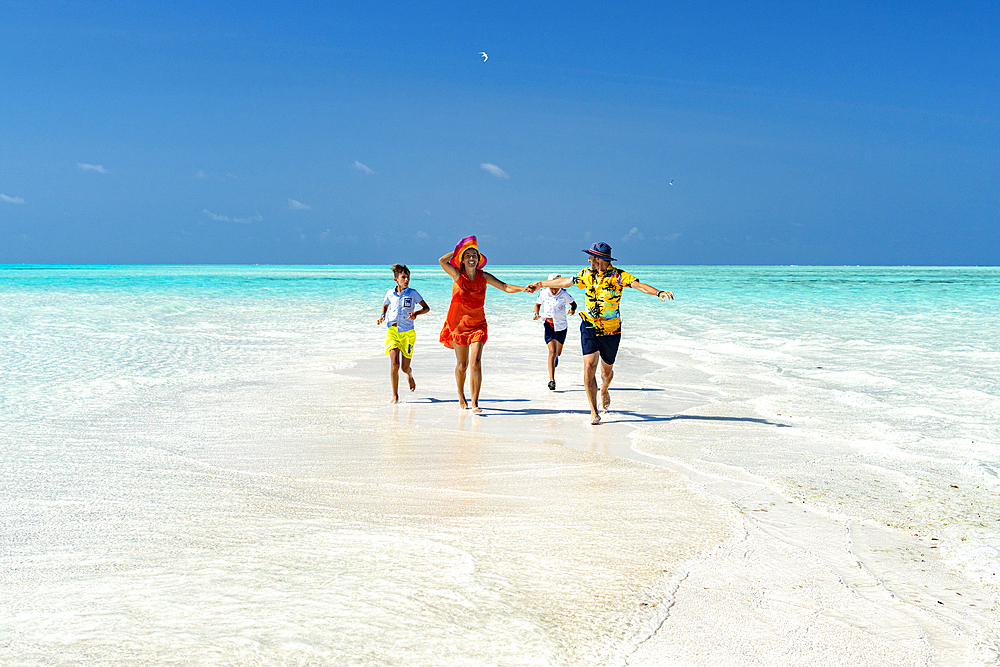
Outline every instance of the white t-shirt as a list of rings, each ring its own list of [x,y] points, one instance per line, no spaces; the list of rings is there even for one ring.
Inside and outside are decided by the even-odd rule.
[[[414,321],[408,317],[408,314],[420,309],[419,303],[423,300],[420,294],[414,288],[406,288],[401,295],[393,288],[388,291],[383,304],[388,306],[385,323],[387,327],[395,324],[399,332],[414,330]]]
[[[569,293],[565,289],[561,289],[554,295],[549,288],[543,288],[535,302],[540,305],[540,314],[543,319],[552,319],[553,323],[553,329],[557,331],[568,329],[567,312],[568,307],[574,300]]]

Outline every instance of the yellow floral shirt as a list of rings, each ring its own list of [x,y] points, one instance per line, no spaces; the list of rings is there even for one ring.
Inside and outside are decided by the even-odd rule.
[[[592,269],[585,269],[573,277],[573,285],[585,291],[585,307],[579,311],[581,316],[588,327],[592,328],[597,336],[619,334],[621,329],[619,306],[623,290],[637,280],[634,276],[611,265],[606,271],[596,271]]]

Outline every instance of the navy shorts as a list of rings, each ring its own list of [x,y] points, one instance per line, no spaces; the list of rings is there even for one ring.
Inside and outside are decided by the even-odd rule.
[[[554,330],[554,328],[548,321],[544,321],[544,339],[546,344],[553,340],[558,342],[564,345],[568,329],[566,329],[559,331]]]
[[[614,365],[618,350],[621,336],[621,333],[616,334],[599,336],[595,335],[593,328],[587,326],[586,321],[581,321],[581,335],[582,351],[584,356],[597,352],[600,352],[600,357],[605,364],[610,365]]]

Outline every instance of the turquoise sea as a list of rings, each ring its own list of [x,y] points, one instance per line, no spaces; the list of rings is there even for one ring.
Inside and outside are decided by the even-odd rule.
[[[419,625],[386,631],[382,610],[363,605],[341,614],[368,588],[363,580],[338,579],[338,591],[302,610],[261,574],[282,567],[281,582],[307,576],[316,546],[310,522],[287,519],[306,497],[254,496],[252,512],[236,474],[222,466],[232,446],[260,458],[296,429],[293,413],[313,400],[312,382],[382,355],[383,329],[374,325],[392,277],[387,266],[2,266],[0,270],[0,609],[0,663],[13,664],[163,664],[167,657],[186,664],[335,664],[375,664],[361,644],[343,640],[376,626],[404,664],[563,664],[518,622],[489,624],[481,617],[455,615],[453,633],[421,654]],[[725,468],[752,477],[792,502],[924,540],[953,574],[991,592],[985,624],[995,623],[1000,565],[1000,268],[866,267],[623,267],[644,282],[676,293],[670,304],[630,291],[623,300],[624,350],[651,367],[647,382],[736,418],[765,420],[786,426],[764,436],[734,430],[730,421],[676,421],[635,428],[632,452],[710,476]],[[542,358],[531,296],[489,294],[490,346],[516,351],[521,344]],[[216,522],[245,526],[247,540],[268,528],[253,521],[262,502],[273,503],[283,559],[241,553],[254,577],[226,568],[240,546],[231,533],[212,534]],[[433,309],[418,321],[418,356],[433,346],[450,297],[450,281],[438,267],[413,267],[412,283]],[[392,558],[378,534],[359,524],[323,547],[359,558]],[[557,272],[569,276],[581,267],[490,266],[499,279],[521,285]],[[343,620],[344,627],[309,627],[301,647],[293,641],[268,654],[268,636],[298,637],[316,614]],[[443,573],[432,583],[419,567],[401,577],[412,587],[462,585],[463,572]],[[171,563],[188,563],[197,581],[229,582],[214,588],[162,575]],[[314,438],[301,447],[328,447],[340,437],[336,406],[331,406],[326,441]],[[163,612],[151,603],[151,591],[181,591]],[[119,588],[122,573],[148,573],[151,590],[134,583]],[[260,475],[298,479],[292,460]],[[260,616],[245,627],[237,617],[248,604]],[[288,409],[283,415],[263,414],[277,396]]]

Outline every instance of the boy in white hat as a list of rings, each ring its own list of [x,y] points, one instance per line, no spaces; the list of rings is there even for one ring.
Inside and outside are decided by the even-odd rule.
[[[548,388],[553,391],[556,387],[554,373],[565,342],[568,328],[568,321],[567,316],[571,316],[575,313],[577,305],[565,288],[550,288],[541,290],[534,308],[534,320],[544,319],[544,339],[549,351],[548,358],[548,367],[549,377]],[[552,280],[562,277],[557,273],[551,273],[547,279]]]

